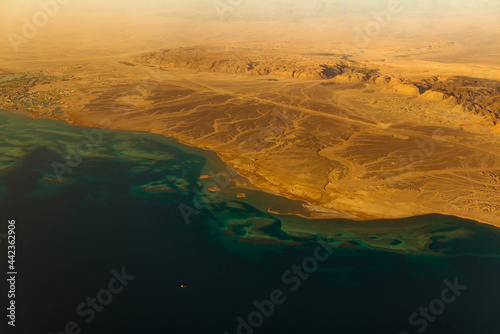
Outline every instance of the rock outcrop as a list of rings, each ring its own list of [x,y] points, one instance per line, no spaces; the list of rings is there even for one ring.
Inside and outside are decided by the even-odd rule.
[[[451,105],[459,105],[473,113],[482,115],[494,125],[500,123],[500,82],[492,80],[464,77],[453,77],[445,78],[436,76],[418,79],[393,77],[382,74],[379,69],[351,60],[349,56],[332,54],[324,55],[286,55],[278,53],[269,53],[263,55],[250,49],[243,49],[227,50],[221,47],[193,47],[167,50],[161,50],[140,55],[135,58],[134,63],[152,65],[167,68],[176,68],[189,69],[206,72],[226,73],[249,76],[269,76],[311,80],[329,80],[339,83],[370,83],[378,86],[383,90],[409,96],[419,96],[425,99],[444,102]]]

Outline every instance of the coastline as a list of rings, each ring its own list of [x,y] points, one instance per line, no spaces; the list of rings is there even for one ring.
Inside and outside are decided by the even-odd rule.
[[[432,214],[436,214],[453,216],[467,220],[471,220],[483,224],[500,228],[500,222],[496,223],[485,221],[465,215],[451,214],[444,212],[421,212],[409,213],[405,215],[389,215],[369,216],[364,212],[353,211],[352,213],[343,211],[339,211],[327,208],[320,204],[316,204],[299,197],[295,197],[258,186],[253,182],[251,178],[244,175],[235,167],[230,166],[218,152],[207,147],[199,147],[179,138],[167,135],[161,132],[135,129],[119,128],[104,127],[83,122],[79,122],[72,118],[56,118],[48,116],[36,117],[30,113],[25,111],[14,111],[1,109],[14,114],[19,114],[30,117],[35,120],[40,119],[46,119],[63,121],[68,124],[82,127],[97,128],[113,130],[139,132],[160,135],[166,139],[176,141],[180,144],[191,148],[204,156],[212,154],[215,154],[222,163],[233,172],[237,174],[240,179],[246,181],[243,183],[238,183],[233,188],[240,192],[248,190],[260,191],[270,195],[280,197],[289,200],[303,202],[303,208],[308,211],[309,216],[296,212],[283,212],[267,209],[265,211],[271,214],[297,216],[302,218],[315,220],[324,219],[347,219],[359,222],[378,220],[395,220]],[[312,208],[318,208],[319,206],[320,210],[312,210]]]

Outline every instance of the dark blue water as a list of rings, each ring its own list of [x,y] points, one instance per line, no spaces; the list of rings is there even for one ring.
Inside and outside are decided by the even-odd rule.
[[[256,198],[228,200],[223,194],[210,198],[210,204],[191,217],[188,225],[178,207],[182,203],[192,207],[194,190],[202,187],[199,177],[208,167],[220,168],[211,154],[195,154],[193,150],[158,136],[119,131],[104,135],[101,143],[64,177],[64,183],[53,183],[53,162],[64,163],[67,150],[85,139],[81,128],[50,120],[34,120],[1,111],[0,116],[0,149],[3,167],[0,177],[0,233],[7,233],[7,220],[15,218],[17,244],[16,327],[11,329],[2,313],[1,333],[360,333],[455,333],[500,334],[500,233],[496,228],[454,217],[431,215],[395,221],[350,222],[346,220],[313,221],[293,216],[271,215],[252,205]],[[5,282],[7,262],[6,239],[0,238],[1,281]],[[123,268],[130,277],[122,284],[115,280],[111,287],[121,292],[108,294],[110,280]],[[306,230],[292,234],[292,224],[316,225],[316,234]],[[271,205],[295,205],[287,200],[262,194]],[[2,285],[0,308],[7,308],[6,287]],[[92,312],[86,298],[102,297]],[[316,236],[330,236],[333,245],[324,245]],[[420,307],[428,308],[432,306],[427,316],[418,313]],[[455,294],[446,284],[460,285]],[[293,265],[309,268],[294,273]],[[265,306],[258,313],[254,301]],[[238,331],[239,316],[245,323]],[[414,312],[413,326],[408,319]],[[272,299],[277,303],[263,302]]]

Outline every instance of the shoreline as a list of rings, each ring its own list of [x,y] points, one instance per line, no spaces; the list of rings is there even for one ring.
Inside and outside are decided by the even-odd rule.
[[[197,150],[205,151],[208,154],[215,154],[226,167],[229,168],[241,178],[248,182],[247,184],[238,184],[231,189],[249,190],[260,191],[273,196],[281,197],[288,200],[304,202],[303,207],[306,211],[312,215],[309,217],[299,213],[284,213],[277,211],[267,209],[265,211],[271,214],[297,216],[302,218],[314,220],[325,219],[346,219],[358,222],[365,222],[376,220],[396,220],[432,214],[438,214],[448,216],[454,216],[462,219],[469,220],[483,224],[500,228],[500,221],[497,225],[493,223],[470,217],[463,215],[451,214],[440,212],[424,212],[409,214],[401,216],[381,216],[366,218],[361,218],[354,214],[363,215],[367,215],[362,212],[349,213],[326,208],[319,204],[314,204],[302,198],[295,198],[260,187],[254,184],[250,178],[243,175],[237,170],[229,165],[221,156],[218,152],[205,147],[199,147],[191,144],[179,138],[165,135],[163,133],[144,130],[117,128],[103,127],[77,122],[73,119],[67,117],[63,118],[54,118],[45,116],[41,117],[36,117],[32,114],[28,112],[19,110],[13,111],[1,108],[1,109],[14,114],[20,114],[35,119],[42,119],[63,121],[70,125],[91,128],[97,128],[113,130],[139,132],[157,135],[160,135],[165,138],[177,141],[181,145]],[[317,207],[322,206],[322,211],[311,210],[312,207]]]

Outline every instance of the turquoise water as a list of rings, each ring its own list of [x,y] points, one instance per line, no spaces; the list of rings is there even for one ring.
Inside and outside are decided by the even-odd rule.
[[[396,220],[357,222],[341,219],[310,220],[299,216],[269,214],[267,210],[306,214],[301,202],[235,186],[247,182],[226,167],[214,153],[181,145],[175,140],[156,135],[126,131],[106,131],[69,125],[61,121],[34,119],[0,110],[0,208],[2,223],[14,218],[17,222],[18,302],[18,323],[15,333],[59,333],[72,320],[83,333],[133,333],[156,332],[179,333],[401,333],[500,333],[500,232],[497,228],[455,217],[432,215]],[[78,305],[108,286],[112,270],[124,268],[136,278],[89,322],[77,312]],[[427,317],[418,314],[409,324],[409,317],[421,307],[438,306],[446,279],[466,287],[454,301]],[[274,290],[283,292],[269,318],[252,303],[270,299]],[[216,178],[199,179],[211,172],[216,175],[228,175],[232,180],[224,182],[224,189],[211,193],[203,192]],[[294,265],[308,268],[294,273]],[[0,306],[6,307],[7,298],[0,298]],[[2,254],[6,254],[6,242],[1,242]],[[247,198],[235,197],[240,192],[246,192]],[[7,256],[2,256],[2,269]],[[0,233],[7,233],[5,224]]]

